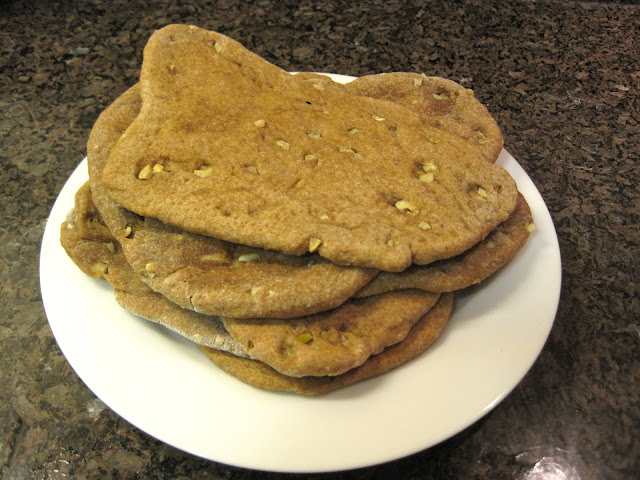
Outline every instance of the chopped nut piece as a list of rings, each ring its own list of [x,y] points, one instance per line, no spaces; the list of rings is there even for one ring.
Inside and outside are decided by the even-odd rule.
[[[416,87],[418,87],[422,85],[423,83],[423,78],[421,77],[419,78],[414,78],[413,81],[413,85]]]
[[[286,151],[290,150],[290,144],[287,142],[283,140],[279,140],[275,143],[284,150]]]
[[[537,228],[536,224],[534,223],[527,223],[529,224],[525,225],[525,229],[529,232],[532,232],[536,230]]]
[[[223,49],[222,45],[220,43],[216,42],[214,46],[215,49],[217,53],[221,53]]]
[[[346,147],[339,147],[339,152],[344,153],[357,153],[352,148]]]
[[[482,197],[487,197],[487,192],[484,188],[480,187],[478,187],[477,192],[478,195]]]
[[[449,94],[445,93],[440,94],[434,93],[433,92],[433,97],[439,100],[445,100],[450,98]]]
[[[430,142],[437,145],[438,141],[430,137],[425,138]]]
[[[318,238],[312,237],[311,237],[309,241],[309,249],[308,247],[309,252],[315,252],[321,244],[322,240]]]
[[[417,227],[421,229],[422,230],[429,230],[432,228],[430,224],[429,223],[425,221],[422,221],[417,224]]]
[[[106,243],[106,246],[110,253],[115,253],[116,250],[115,245],[113,242],[110,242]]]
[[[388,239],[386,243],[387,246],[392,247],[399,244],[399,241],[394,239]]]
[[[386,119],[385,117],[381,117],[376,115],[373,115],[372,118],[377,121],[385,121]]]
[[[302,343],[307,344],[314,339],[311,333],[305,333],[298,336],[298,341],[300,341]]]
[[[348,133],[352,135],[354,135],[358,133],[360,131],[356,128],[351,128],[353,129],[348,130]]]
[[[252,253],[250,254],[245,254],[241,255],[238,257],[238,261],[243,262],[252,262],[258,260],[259,260],[260,256],[258,253]]]
[[[493,249],[494,247],[495,249],[497,245],[496,244],[493,240],[488,240],[486,244],[487,248]]]
[[[220,335],[216,335],[214,338],[214,344],[218,345],[222,345],[224,342],[224,338]]]
[[[258,171],[256,167],[252,165],[250,165],[246,167],[249,172],[253,174],[258,174]]]
[[[309,155],[305,155],[304,160],[307,161],[312,161],[317,159],[317,156],[312,154],[307,154]]]
[[[426,183],[432,183],[434,180],[434,174],[431,172],[421,175],[419,178],[420,181]]]
[[[422,165],[422,167],[423,171],[428,172],[437,171],[438,169],[434,162],[428,162]]]
[[[324,109],[323,112],[325,115],[329,115],[330,113],[328,110]]]
[[[152,169],[153,173],[159,173],[163,171],[164,170],[164,166],[160,164],[155,164]]]
[[[204,166],[199,169],[195,169],[193,173],[197,176],[201,178],[205,178],[209,177],[213,175],[213,171],[212,167],[208,166]]]
[[[201,256],[200,259],[203,261],[209,262],[226,263],[230,261],[230,260],[229,256],[225,253],[219,252],[220,253],[206,254]]]
[[[151,165],[146,165],[146,166],[142,168],[138,175],[138,178],[142,180],[146,180],[150,179],[153,175],[153,170]]]
[[[328,220],[329,218],[329,216],[325,214],[323,214],[318,217],[321,220]]]
[[[317,132],[308,132],[307,135],[308,137],[316,139],[320,139],[322,138],[322,134]]]
[[[313,88],[314,88],[318,90],[325,90],[323,86],[324,85],[322,85],[318,83],[314,84],[313,83]]]
[[[287,345],[283,348],[283,353],[287,356],[293,356],[295,353],[295,349],[293,346]]]
[[[126,226],[123,232],[125,238],[127,238],[131,235],[132,231],[132,230],[131,226]]]
[[[195,333],[193,337],[194,337],[195,342],[201,342],[202,338],[202,337],[199,333]]]
[[[260,128],[265,126],[266,125],[266,121],[264,119],[260,119],[254,122],[254,124],[255,126]]]
[[[106,274],[108,270],[108,265],[105,263],[100,261],[96,261],[93,266],[95,271],[100,274]]]
[[[251,294],[254,295],[261,291],[263,287],[259,286],[255,287],[252,287],[251,290]]]
[[[415,214],[419,213],[419,209],[416,206],[409,202],[405,200],[400,200],[395,203],[395,207],[400,210],[403,211],[407,211],[408,213]]]

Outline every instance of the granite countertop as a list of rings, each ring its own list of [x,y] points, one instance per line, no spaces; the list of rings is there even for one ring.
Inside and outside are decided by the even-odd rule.
[[[319,478],[524,479],[628,479],[640,476],[640,190],[640,35],[640,8],[632,3],[493,1],[422,2],[390,0],[370,2],[224,1],[82,1],[8,0],[0,5],[0,349],[0,477],[4,480],[43,479],[188,479],[276,479],[290,476],[231,467],[195,457],[160,442],[121,419],[86,387],[64,358],[50,330],[40,296],[38,255],[48,213],[66,180],[85,155],[88,134],[99,113],[137,79],[143,47],[152,31],[169,23],[189,23],[225,33],[280,67],[293,71],[324,71],[357,75],[394,71],[412,71],[447,77],[473,89],[502,126],[506,148],[516,157],[544,197],[556,228],[562,255],[562,293],[555,323],[541,355],[520,384],[483,419],[437,446],[398,460],[353,471],[315,475]]]

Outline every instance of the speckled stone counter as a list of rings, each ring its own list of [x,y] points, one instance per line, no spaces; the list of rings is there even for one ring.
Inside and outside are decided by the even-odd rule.
[[[486,417],[445,442],[407,458],[354,471],[315,475],[319,478],[488,479],[631,479],[640,476],[640,189],[640,8],[631,4],[511,1],[421,2],[388,0],[372,2],[222,1],[11,1],[0,3],[0,475],[3,480],[44,479],[276,479],[290,475],[252,471],[195,458],[155,440],[118,417],[83,384],[62,356],[47,322],[39,291],[38,256],[47,215],[67,178],[85,154],[89,131],[100,112],[137,79],[144,44],[153,30],[169,23],[191,23],[227,34],[279,66],[292,71],[325,71],[356,75],[393,71],[416,71],[451,78],[473,89],[496,117],[503,130],[506,148],[517,158],[543,195],[556,225],[563,259],[563,286],[557,318],[540,358],[515,390]]]

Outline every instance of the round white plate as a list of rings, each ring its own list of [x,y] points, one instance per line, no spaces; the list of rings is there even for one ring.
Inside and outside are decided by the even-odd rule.
[[[77,167],[60,193],[46,225],[41,251],[40,270],[42,296],[48,319],[59,346],[76,373],[103,402],[129,422],[158,439],[177,448],[214,461],[254,469],[288,472],[324,472],[357,468],[389,461],[426,449],[456,434],[488,413],[520,382],[539,355],[554,321],[560,294],[561,268],[559,248],[551,216],[532,181],[509,153],[503,151],[497,163],[509,170],[530,205],[537,228],[517,256],[493,278],[457,297],[451,321],[437,343],[418,358],[387,374],[317,398],[262,391],[242,383],[215,367],[195,346],[163,328],[129,314],[116,304],[111,288],[105,281],[88,278],[75,266],[59,244],[59,227],[73,204],[74,194],[87,178],[86,159]]]

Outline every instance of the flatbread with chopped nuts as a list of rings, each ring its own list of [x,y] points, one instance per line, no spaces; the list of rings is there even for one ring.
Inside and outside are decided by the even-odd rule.
[[[154,323],[159,324],[200,345],[225,351],[238,356],[246,357],[244,350],[226,331],[218,318],[207,316],[183,309],[151,290],[131,268],[128,264],[119,243],[111,235],[102,220],[92,201],[89,186],[87,182],[76,193],[74,207],[61,227],[61,244],[74,263],[86,274],[94,278],[104,278],[113,286],[116,300],[123,308]]]
[[[412,263],[424,264],[458,255],[480,241],[509,216],[516,204],[516,184],[505,170],[484,160],[481,148],[448,131],[425,124],[418,113],[397,103],[347,93],[343,88],[316,88],[308,81],[275,67],[225,36],[194,27],[171,25],[154,33],[145,48],[141,77],[142,111],[113,148],[101,177],[112,199],[133,212],[193,232],[251,246],[302,256],[311,250],[336,263],[400,272]]]
[[[388,346],[402,341],[413,325],[421,319],[436,303],[440,295],[416,290],[398,291],[361,299],[349,300],[336,309],[293,320],[237,319],[222,317],[223,324],[232,337],[240,343],[251,359],[259,360],[287,376],[333,376],[341,374],[364,363],[370,356],[378,353]]]
[[[76,193],[74,200],[74,207],[68,214],[60,229],[60,241],[67,254],[81,270],[85,274],[93,278],[104,278],[116,288],[125,288],[138,293],[145,293],[150,290],[143,282],[131,282],[131,270],[122,254],[120,245],[113,237],[105,225],[100,214],[91,200],[91,191],[87,182]]]
[[[534,224],[529,207],[524,197],[520,193],[517,206],[512,215],[481,242],[461,255],[422,266],[414,265],[402,272],[396,273],[383,272],[357,293],[355,297],[365,297],[391,291],[415,288],[433,292],[449,292],[462,289],[481,282],[507,264],[524,245]]]
[[[143,218],[116,205],[111,199],[102,184],[100,174],[112,147],[138,114],[141,105],[138,86],[126,92],[101,114],[91,133],[88,145],[88,165],[93,198],[109,229],[122,247],[130,265],[150,287],[181,307],[209,315],[262,318],[299,317],[338,306],[350,297],[375,276],[377,270],[336,265],[315,254],[294,257],[277,252],[242,246],[177,229],[151,218]]]
[[[200,347],[210,360],[225,372],[254,387],[272,391],[282,391],[308,395],[316,395],[325,394],[370,378],[380,375],[398,367],[417,357],[431,346],[439,337],[448,322],[453,306],[453,294],[449,293],[442,295],[435,307],[413,326],[406,338],[401,342],[387,348],[380,353],[371,357],[360,366],[338,376],[310,377],[294,377],[283,375],[267,365],[255,360],[239,358],[216,350]]]
[[[432,127],[452,133],[479,149],[479,154],[492,164],[496,161],[503,147],[503,136],[495,120],[484,105],[476,99],[473,90],[466,88],[455,82],[447,79],[408,72],[395,72],[370,75],[357,78],[343,86],[345,92],[387,101],[407,107],[418,114],[422,122]],[[325,89],[336,88],[329,77],[308,73],[299,73],[298,77],[306,79],[313,84],[320,85]]]
[[[431,77],[420,74],[405,72],[393,72],[360,77],[346,85],[346,90],[351,93],[388,101],[405,106],[417,112],[422,122],[434,128],[453,133],[478,148],[481,156],[490,163],[495,163],[503,147],[503,136],[495,120],[484,105],[476,99],[474,92],[453,81],[438,77]]]

